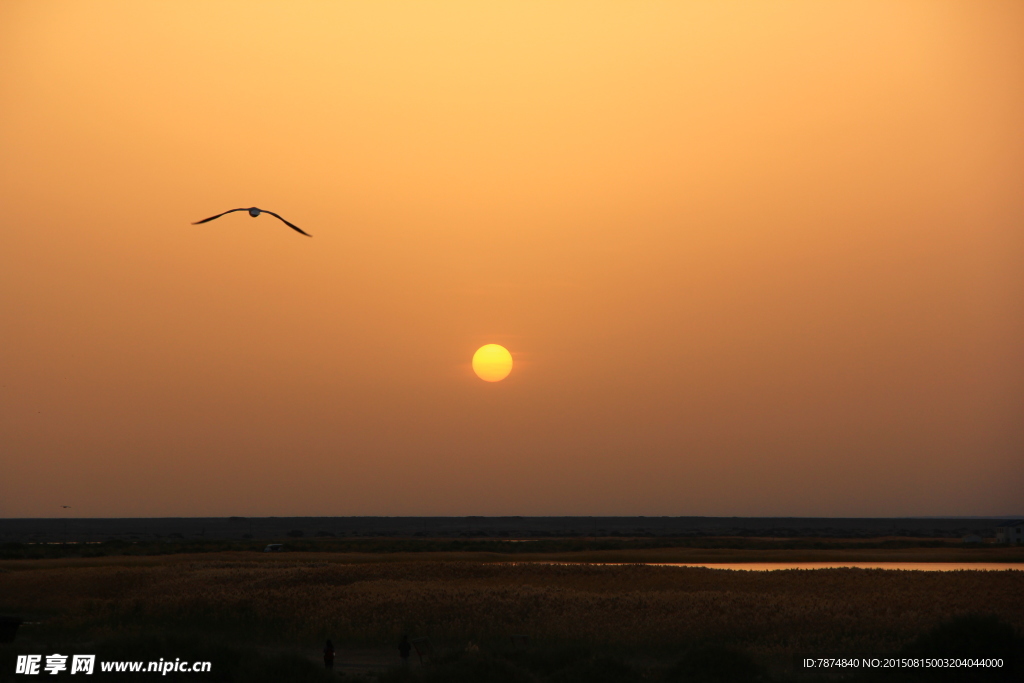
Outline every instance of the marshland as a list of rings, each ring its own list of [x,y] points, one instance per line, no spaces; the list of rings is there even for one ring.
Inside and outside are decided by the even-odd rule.
[[[904,538],[904,548],[766,549],[749,540],[747,548],[624,548],[562,553],[425,552],[284,552],[219,551],[53,557],[0,560],[0,613],[24,615],[17,640],[1,646],[7,660],[22,652],[93,651],[101,657],[133,659],[187,657],[214,661],[214,671],[194,680],[328,680],[337,675],[370,680],[594,681],[601,680],[815,680],[796,663],[803,657],[892,656],[950,629],[983,632],[1009,664],[1018,656],[1024,625],[1024,571],[899,571],[851,568],[771,571],[741,571],[642,564],[672,557],[762,557],[785,553],[794,558],[841,554],[868,557],[966,555],[962,548],[916,548]],[[403,668],[396,645],[404,634],[431,649]],[[328,674],[317,658],[326,638],[338,648],[336,673]],[[1019,549],[987,547],[972,550],[1013,562],[1022,559]],[[957,647],[977,650],[979,644],[960,642]]]

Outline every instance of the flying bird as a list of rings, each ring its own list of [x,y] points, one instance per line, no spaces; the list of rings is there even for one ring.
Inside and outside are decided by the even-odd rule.
[[[262,213],[266,213],[277,218],[296,231],[307,236],[311,236],[276,213],[254,207],[249,208],[241,208],[230,210],[214,216],[192,223],[194,225],[205,223],[230,213],[241,211],[247,211],[252,218],[258,217]]]

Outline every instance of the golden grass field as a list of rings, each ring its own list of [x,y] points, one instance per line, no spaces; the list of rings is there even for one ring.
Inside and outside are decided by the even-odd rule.
[[[488,642],[526,633],[534,643],[582,642],[591,645],[653,650],[704,641],[726,642],[759,654],[891,652],[952,616],[992,613],[1024,634],[1024,571],[917,572],[847,569],[740,572],[695,568],[536,563],[527,560],[633,562],[640,558],[616,552],[561,556],[502,558],[436,554],[378,556],[318,553],[269,554],[237,553],[46,560],[0,561],[0,613],[22,614],[52,631],[93,637],[142,628],[183,629],[246,634],[279,642],[314,642],[329,637],[340,643],[369,645],[392,644],[404,633],[430,636],[436,643]],[[750,551],[683,550],[646,551],[644,562],[742,561]],[[909,554],[895,550],[880,559],[878,550],[866,559],[900,561],[951,560],[947,549],[916,549]],[[759,561],[860,559],[845,551],[825,551],[752,558]],[[999,558],[987,553],[989,561],[1014,561],[1021,553],[1008,548]],[[958,559],[969,562],[969,549]]]

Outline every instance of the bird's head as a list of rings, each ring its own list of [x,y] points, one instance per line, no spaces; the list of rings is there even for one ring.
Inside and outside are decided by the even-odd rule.
[[[255,207],[253,207],[248,209],[248,212],[251,217],[257,217],[261,214],[261,210]]]

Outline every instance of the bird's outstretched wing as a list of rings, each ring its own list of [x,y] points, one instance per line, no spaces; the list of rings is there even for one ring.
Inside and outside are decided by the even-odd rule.
[[[269,211],[263,210],[264,213],[267,213],[277,218],[293,229],[302,234],[310,237],[312,236],[305,232],[304,231],[288,221],[284,219],[279,215],[273,212]]]
[[[248,211],[248,208],[239,208],[224,212],[208,218],[192,223],[194,225],[205,223],[213,220],[229,213],[240,211]]]

